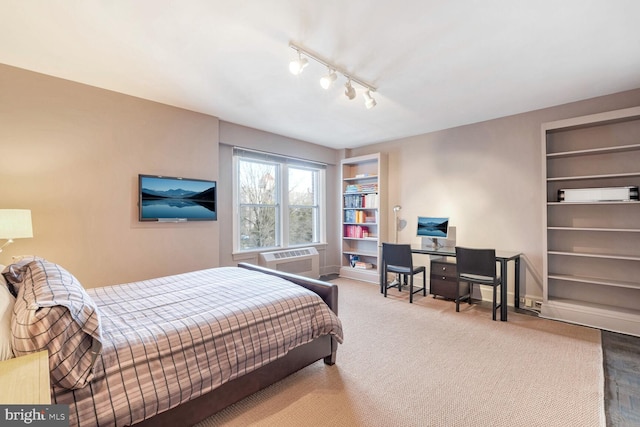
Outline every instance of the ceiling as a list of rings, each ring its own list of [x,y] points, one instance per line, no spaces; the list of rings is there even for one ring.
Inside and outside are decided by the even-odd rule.
[[[401,138],[640,87],[640,1],[634,0],[271,0],[0,0],[0,63],[11,65],[219,117],[219,119],[335,148],[349,148]],[[343,94],[345,80],[341,77],[325,92],[317,82],[327,69],[313,60],[300,76],[291,75],[287,65],[295,56],[289,42],[303,46],[338,67],[377,87],[375,108],[367,110],[360,94],[350,102]]]

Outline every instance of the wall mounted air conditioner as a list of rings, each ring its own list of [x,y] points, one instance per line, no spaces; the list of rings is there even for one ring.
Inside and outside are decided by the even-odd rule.
[[[260,253],[259,258],[259,265],[276,270],[296,274],[315,279],[319,278],[319,255],[315,247],[310,247],[306,248],[291,249],[275,251]]]

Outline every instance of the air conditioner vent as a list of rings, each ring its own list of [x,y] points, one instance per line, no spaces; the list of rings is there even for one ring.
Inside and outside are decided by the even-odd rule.
[[[319,255],[315,247],[266,252],[260,254],[259,259],[260,265],[276,270],[290,273],[297,274],[316,279],[319,277]]]

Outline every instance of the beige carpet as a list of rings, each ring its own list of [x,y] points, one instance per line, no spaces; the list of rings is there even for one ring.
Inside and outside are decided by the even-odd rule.
[[[458,314],[452,302],[417,295],[412,305],[394,289],[385,300],[375,285],[337,278],[340,292],[339,312],[345,331],[345,343],[339,347],[337,364],[330,367],[318,362],[203,421],[199,426],[542,426],[604,426],[603,377],[600,330],[592,329],[510,312],[508,322],[492,321],[489,308],[464,304]]]

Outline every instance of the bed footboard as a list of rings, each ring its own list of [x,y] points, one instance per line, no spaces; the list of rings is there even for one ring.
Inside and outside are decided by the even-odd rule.
[[[338,312],[338,287],[334,284],[297,275],[280,271],[273,270],[268,268],[247,263],[239,263],[238,267],[256,271],[280,277],[295,283],[312,291],[319,295],[337,316]]]
[[[239,263],[238,267],[261,272],[267,274],[283,278],[306,288],[318,294],[332,310],[338,316],[338,286],[334,284],[285,272],[273,270],[268,268],[247,263]],[[329,365],[335,364],[336,360],[336,354],[338,343],[332,337],[331,342],[331,354],[324,357],[324,362]]]

